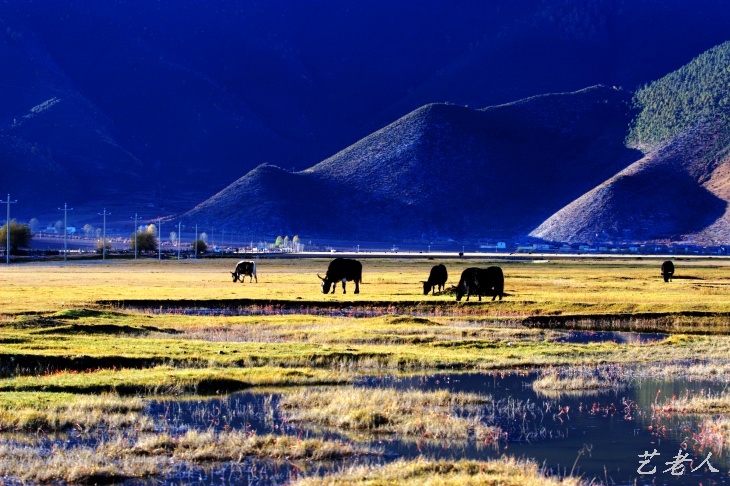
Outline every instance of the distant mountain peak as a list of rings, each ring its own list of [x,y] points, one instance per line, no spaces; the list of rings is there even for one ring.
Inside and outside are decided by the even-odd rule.
[[[419,108],[307,170],[292,174],[262,165],[192,211],[184,218],[248,227],[272,235],[286,232],[315,237],[397,240],[445,237],[460,238],[515,238],[525,234],[531,222],[539,222],[581,193],[637,158],[637,152],[625,148],[622,143],[631,114],[629,93],[604,87],[595,87],[577,92],[548,95],[480,110],[449,104],[430,104]],[[221,211],[222,200],[230,210]],[[554,120],[566,120],[562,126]]]

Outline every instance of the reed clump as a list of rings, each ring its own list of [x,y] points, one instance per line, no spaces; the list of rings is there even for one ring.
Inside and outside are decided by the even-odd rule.
[[[704,448],[710,448],[717,451],[726,452],[730,449],[730,418],[726,416],[719,416],[705,419],[700,426],[700,429],[695,438],[700,446]]]
[[[582,368],[575,369],[567,368],[564,372],[559,372],[552,370],[547,370],[538,378],[532,382],[532,388],[539,395],[551,397],[556,397],[568,395],[578,395],[594,393],[611,390],[620,390],[625,388],[626,384],[618,380],[603,373],[598,369],[590,373],[581,372]]]
[[[709,414],[724,413],[730,412],[730,393],[724,392],[719,393],[707,392],[703,391],[693,394],[688,393],[678,397],[674,397],[662,404],[653,403],[652,407],[655,412],[670,413],[674,412],[679,413]]]
[[[492,397],[475,394],[440,391],[427,392],[414,390],[374,389],[349,387],[336,389],[304,390],[284,395],[281,400],[282,412],[287,420],[355,430],[439,439],[456,440],[473,439],[492,443],[500,437],[500,428],[485,424],[480,408],[492,403]]]

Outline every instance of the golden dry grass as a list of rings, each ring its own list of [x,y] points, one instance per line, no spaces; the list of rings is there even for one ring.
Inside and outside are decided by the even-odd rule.
[[[96,448],[74,447],[59,447],[52,450],[15,444],[11,441],[0,442],[0,475],[35,483],[64,482],[94,484],[116,482],[130,478],[143,478],[173,471],[175,463],[186,461],[196,463],[233,461],[240,462],[248,457],[296,461],[317,461],[339,459],[355,455],[378,454],[375,450],[364,446],[338,441],[327,441],[320,439],[300,439],[295,437],[267,435],[261,436],[244,432],[203,432],[191,431],[178,437],[173,437],[165,434],[145,435],[130,438],[121,436],[108,442],[102,442]]]
[[[444,390],[427,392],[415,390],[349,388],[302,390],[284,395],[281,400],[282,410],[288,421],[304,422],[346,429],[427,438],[454,440],[474,440],[490,443],[499,438],[500,432],[498,428],[489,426],[482,422],[480,415],[474,412],[477,406],[484,406],[492,402],[491,397],[465,393],[452,393]]]
[[[383,466],[359,466],[321,477],[309,477],[293,482],[297,486],[329,486],[357,484],[371,486],[399,485],[450,486],[469,486],[473,485],[490,486],[580,486],[580,479],[568,477],[562,480],[545,476],[534,462],[523,461],[507,458],[483,461],[449,461],[418,458],[413,460],[398,460]]]
[[[162,261],[109,261],[101,263],[35,264],[13,265],[0,269],[0,315],[27,312],[49,312],[61,309],[93,306],[99,300],[145,299],[153,301],[171,299],[204,300],[246,299],[321,302],[390,302],[413,301],[431,303],[454,302],[453,296],[423,296],[419,282],[426,278],[433,261],[394,259],[363,259],[363,283],[360,295],[354,295],[351,283],[348,294],[321,295],[317,273],[323,274],[330,259],[274,260],[258,260],[259,283],[231,283],[230,272],[235,260]],[[677,279],[666,284],[659,277],[659,261],[634,259],[621,261],[575,261],[535,264],[528,262],[497,262],[504,270],[507,299],[492,306],[493,314],[537,315],[569,313],[624,313],[693,311],[730,312],[730,273],[726,259],[677,261]],[[486,266],[496,262],[473,260],[445,261],[449,271],[449,284],[457,284],[461,270],[469,266]]]
[[[709,414],[726,413],[730,412],[730,394],[725,392],[721,393],[705,392],[689,394],[677,397],[673,397],[664,403],[660,404],[654,404],[653,408],[655,412],[669,413],[676,412],[682,413]]]

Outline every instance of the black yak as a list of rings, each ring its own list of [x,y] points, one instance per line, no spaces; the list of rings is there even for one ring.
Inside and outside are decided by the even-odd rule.
[[[236,267],[234,272],[231,272],[233,283],[238,281],[245,282],[245,276],[250,276],[250,283],[255,278],[257,283],[256,268],[256,263],[253,261],[248,261],[242,260],[237,263]]]
[[[432,267],[427,281],[422,281],[423,285],[423,292],[426,296],[431,290],[435,293],[437,286],[439,293],[444,288],[448,278],[447,268],[443,264],[439,264]]]
[[[504,291],[504,277],[501,267],[492,266],[485,269],[481,268],[468,268],[463,271],[456,291],[456,300],[460,301],[462,296],[466,294],[468,302],[470,294],[477,294],[481,302],[481,295],[492,295],[494,300],[498,296],[501,301]]]
[[[335,291],[336,283],[341,280],[344,295],[346,292],[346,281],[355,281],[355,294],[359,294],[359,286],[362,281],[362,264],[357,260],[341,258],[336,258],[330,262],[328,269],[324,278],[318,274],[317,276],[322,280],[321,284],[322,292],[325,294],[329,293],[331,288],[333,294]]]
[[[674,273],[674,267],[673,262],[668,260],[663,262],[661,266],[661,273],[663,277],[665,282],[670,282]]]

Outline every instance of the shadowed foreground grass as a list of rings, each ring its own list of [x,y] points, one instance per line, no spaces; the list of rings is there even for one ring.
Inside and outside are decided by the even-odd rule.
[[[451,486],[477,485],[488,486],[578,486],[582,484],[578,478],[566,478],[562,480],[545,476],[535,463],[508,458],[485,461],[441,461],[419,458],[414,460],[399,460],[384,466],[360,466],[346,469],[341,472],[321,477],[309,477],[293,482],[297,486],[328,486],[358,484],[370,486],[400,485]]]

